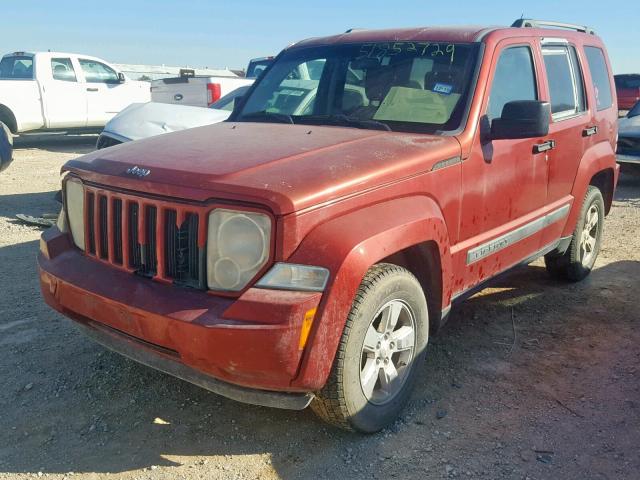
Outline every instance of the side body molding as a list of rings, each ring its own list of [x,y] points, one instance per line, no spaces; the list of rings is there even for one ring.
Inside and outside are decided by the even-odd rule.
[[[437,243],[441,261],[442,277],[443,306],[449,305],[452,289],[452,267],[449,238],[446,224],[440,208],[432,198],[425,196],[411,196],[392,200],[352,212],[319,225],[306,237],[288,261],[295,263],[311,264],[327,267],[332,274],[314,322],[309,342],[303,357],[298,377],[292,382],[292,386],[311,385],[321,389],[329,375],[332,364],[327,358],[333,359],[350,309],[358,287],[370,266],[394,253],[417,244],[431,240]]]

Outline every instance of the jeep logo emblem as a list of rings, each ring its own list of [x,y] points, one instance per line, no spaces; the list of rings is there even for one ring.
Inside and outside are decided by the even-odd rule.
[[[126,174],[130,175],[134,175],[141,178],[148,176],[151,172],[151,170],[138,167],[139,166],[135,166],[131,167],[126,170]]]

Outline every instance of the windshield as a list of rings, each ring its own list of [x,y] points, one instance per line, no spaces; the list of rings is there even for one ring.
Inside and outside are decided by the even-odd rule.
[[[30,56],[4,56],[0,62],[0,78],[5,79],[33,79],[33,58]]]
[[[463,44],[414,42],[352,44],[292,49],[283,53],[272,67],[261,79],[245,102],[235,120],[337,125],[353,127],[431,133],[445,130],[455,130],[460,127],[468,97],[477,55],[477,44]]]
[[[254,60],[250,61],[247,70],[246,74],[246,78],[255,78],[259,77],[266,68],[274,61],[271,57],[266,59],[258,60]]]

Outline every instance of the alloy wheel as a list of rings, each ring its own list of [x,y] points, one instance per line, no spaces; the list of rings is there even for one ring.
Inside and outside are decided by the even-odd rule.
[[[387,403],[392,400],[401,389],[408,376],[415,352],[416,334],[416,323],[414,314],[406,303],[400,300],[391,300],[382,307],[373,318],[368,328],[361,350],[360,381],[363,393],[369,402],[379,405]]]

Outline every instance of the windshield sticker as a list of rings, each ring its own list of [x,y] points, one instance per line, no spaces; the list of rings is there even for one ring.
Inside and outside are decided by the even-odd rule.
[[[453,87],[452,85],[443,83],[436,83],[432,89],[434,92],[446,95],[450,95],[452,93]]]
[[[281,89],[279,92],[280,95],[299,96],[301,96],[305,94],[305,92],[301,90],[285,89]]]

